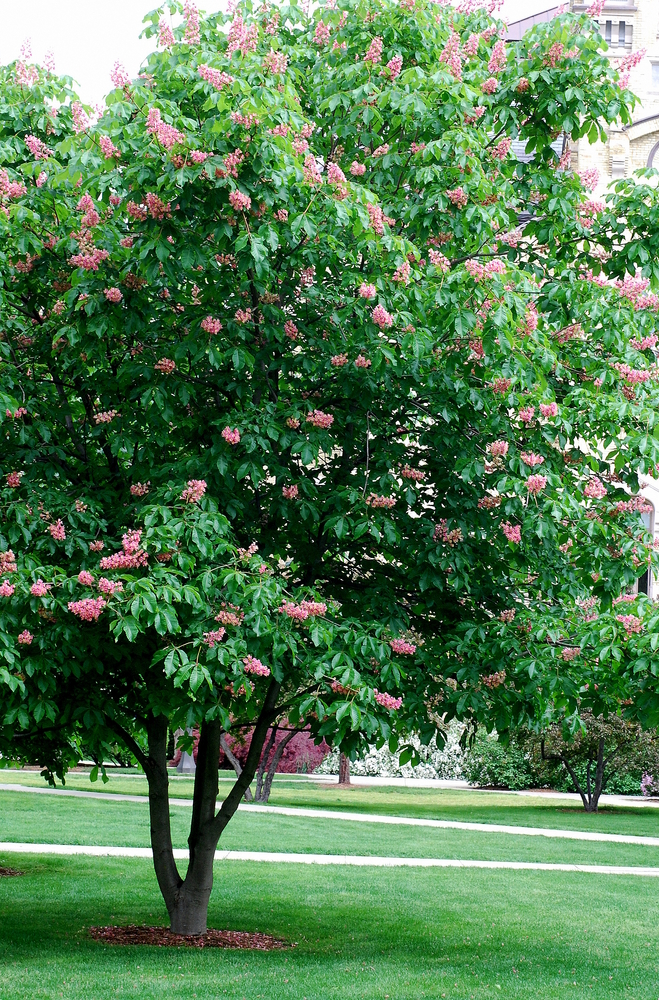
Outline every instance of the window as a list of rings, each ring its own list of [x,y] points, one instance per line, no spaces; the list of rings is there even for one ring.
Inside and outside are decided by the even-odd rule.
[[[607,43],[611,43],[612,35],[612,23],[610,19],[605,22],[605,40]]]
[[[659,62],[654,62],[656,63],[652,63],[651,72],[651,79],[652,89],[659,90]]]
[[[618,44],[620,46],[625,46],[626,30],[626,25],[625,21],[619,21]]]

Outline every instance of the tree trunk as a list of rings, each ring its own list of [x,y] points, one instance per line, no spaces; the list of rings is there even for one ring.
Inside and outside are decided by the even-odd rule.
[[[166,750],[167,746],[167,720],[163,716],[147,719],[148,757],[143,754],[135,742],[128,736],[132,751],[138,754],[148,779],[151,828],[151,840],[156,876],[169,914],[172,932],[188,936],[196,936],[206,933],[208,906],[213,884],[213,865],[217,844],[224,829],[237,810],[240,801],[253,780],[270,725],[276,714],[276,704],[281,685],[273,677],[255,726],[245,765],[217,814],[215,813],[217,798],[221,727],[219,721],[204,721],[201,726],[194,783],[193,807],[189,839],[189,862],[185,880],[180,877],[173,855],[170,823]]]
[[[220,737],[220,745],[222,749],[238,777],[240,777],[242,770],[242,766],[237,758],[231,750],[226,739],[226,736],[223,732]],[[253,798],[251,790],[249,786],[245,791],[244,797],[246,802],[252,801]]]
[[[350,760],[344,753],[340,753],[339,766],[339,784],[344,785],[350,785]]]
[[[257,792],[256,801],[267,803],[268,802],[274,777],[282,755],[285,748],[298,731],[294,730],[286,735],[277,747],[265,775],[265,781],[263,778],[263,771],[261,771],[261,781],[260,788],[257,783]],[[263,754],[263,762],[265,763],[269,750]],[[273,727],[273,733],[277,730]]]

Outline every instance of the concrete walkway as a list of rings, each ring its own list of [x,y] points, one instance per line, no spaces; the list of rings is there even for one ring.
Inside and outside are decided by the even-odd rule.
[[[659,868],[630,866],[559,864],[505,861],[381,857],[377,856],[357,856],[245,851],[216,851],[215,861],[241,861],[317,865],[333,865],[386,868],[464,868],[536,871],[554,871],[608,875],[659,877]],[[69,856],[78,855],[101,857],[143,858],[149,859],[153,856],[150,848],[40,844],[0,842],[0,854],[43,854]],[[187,860],[189,851],[182,849],[175,849],[173,853],[176,860]]]
[[[659,837],[643,836],[511,825],[481,823],[381,815],[358,812],[318,809],[303,807],[286,807],[260,804],[240,803],[239,811],[339,821],[439,829],[449,829],[494,834],[540,837],[555,839],[626,844],[659,847]],[[118,794],[64,789],[56,789],[25,786],[16,784],[0,783],[0,791],[12,791],[93,799],[148,804],[148,798],[143,795]],[[192,799],[171,798],[170,806],[191,809]]]

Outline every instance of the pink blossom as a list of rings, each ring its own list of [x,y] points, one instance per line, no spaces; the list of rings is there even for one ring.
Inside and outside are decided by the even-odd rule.
[[[488,449],[493,458],[504,457],[507,455],[509,448],[508,442],[501,440],[496,440],[488,445]]]
[[[27,135],[24,141],[30,151],[36,160],[46,160],[52,155],[52,151],[47,146],[44,142],[33,135]]]
[[[379,328],[383,330],[392,326],[393,324],[393,316],[387,312],[387,311],[380,303],[372,310],[372,320]]]
[[[535,412],[535,408],[532,406],[521,408],[518,415],[520,420],[526,425],[530,424],[533,419]]]
[[[219,333],[222,328],[222,324],[220,320],[209,315],[201,321],[201,327],[203,330],[211,335],[215,335]]]
[[[374,690],[374,696],[377,703],[383,707],[390,710],[398,710],[402,704],[402,697],[396,698],[387,693],[382,693],[375,689]]]
[[[210,648],[214,648],[215,644],[220,642],[224,636],[226,632],[225,628],[221,628],[219,629],[210,631],[203,634],[204,641]]]
[[[306,415],[306,421],[316,427],[323,429],[329,429],[332,425],[334,421],[334,416],[326,413],[320,410],[316,409]]]
[[[373,66],[381,62],[382,51],[383,45],[383,41],[381,37],[377,36],[372,39],[370,46],[364,57],[364,62],[369,63]]]
[[[198,69],[199,75],[213,86],[216,90],[221,91],[225,86],[229,86],[235,79],[227,73],[213,69],[203,63]]]
[[[279,221],[284,223],[288,221],[288,211],[284,209],[279,209],[275,214],[275,218]]]
[[[558,413],[558,408],[556,402],[553,401],[548,404],[540,404],[539,408],[542,416],[546,418],[556,417]]]
[[[350,169],[350,173],[354,176],[363,176],[366,171],[366,165],[362,164],[355,160],[351,164]]]
[[[98,412],[94,414],[94,421],[96,425],[106,424],[111,422],[115,417],[121,415],[115,410],[106,411]]]
[[[386,155],[389,151],[390,145],[385,143],[375,148],[372,154],[372,157],[378,157]]]
[[[103,135],[99,137],[99,145],[105,157],[108,158],[115,156],[119,154],[119,150],[113,143],[108,136]]]
[[[116,303],[121,302],[123,297],[122,293],[120,289],[116,287],[112,287],[104,289],[104,294],[106,298],[109,302]]]
[[[183,143],[187,140],[185,134],[179,131],[173,126],[162,121],[160,109],[153,107],[148,111],[147,122],[147,133],[154,135],[160,144],[166,149],[171,149],[176,143]]]
[[[286,419],[286,425],[291,429],[299,429],[300,425],[300,420],[294,417],[290,417]]]
[[[370,359],[367,358],[360,354],[356,358],[354,363],[357,368],[366,368],[370,367],[372,363]]]
[[[521,452],[520,456],[523,462],[530,467],[534,467],[543,464],[545,460],[544,457],[534,453]]]
[[[99,552],[104,549],[104,542],[100,540],[95,540],[89,544],[90,551]]]
[[[327,167],[327,181],[332,185],[340,185],[346,183],[346,178],[342,169],[335,162],[330,162]]]
[[[347,354],[338,354],[340,355],[335,355],[330,358],[330,362],[332,366],[337,367],[341,367],[347,364],[349,360]]]
[[[255,51],[258,43],[258,28],[256,24],[246,26],[241,15],[236,13],[231,24],[227,39],[227,53],[230,57],[234,51],[239,50],[244,57],[250,52]]]
[[[263,59],[263,66],[265,70],[275,76],[285,74],[287,67],[287,56],[282,52],[277,52],[272,49]]]
[[[37,188],[43,187],[47,182],[47,174],[42,170],[37,177],[36,184]]]
[[[158,26],[158,44],[164,48],[169,48],[175,44],[175,38],[172,30],[169,24],[164,17],[161,17]]]
[[[456,81],[462,80],[462,64],[460,54],[460,37],[453,29],[448,40],[440,56],[440,62],[445,63],[450,73]]]
[[[19,644],[24,645],[31,645],[34,637],[28,630],[24,630],[23,632],[18,635],[17,640]]]
[[[61,519],[58,519],[56,523],[49,525],[48,529],[53,539],[57,541],[62,541],[66,539],[66,534],[65,527]]]
[[[503,671],[499,671],[483,677],[483,684],[489,689],[493,689],[504,683],[506,678],[506,673],[504,669]]]
[[[516,87],[516,91],[519,93],[527,92],[530,86],[530,82],[529,79],[525,77],[521,77]]]
[[[149,491],[150,485],[150,481],[146,483],[140,483],[140,482],[130,485],[130,491],[131,495],[140,497],[146,495]]]
[[[250,655],[249,655],[243,659],[245,673],[266,677],[270,675],[270,669],[266,666],[258,659]]]
[[[495,44],[488,65],[488,71],[493,74],[501,73],[505,69],[507,60],[507,55],[505,42],[500,38]]]
[[[463,51],[465,55],[470,57],[475,55],[478,50],[480,39],[480,35],[477,33],[471,33],[463,48]]]
[[[484,265],[479,261],[475,259],[470,259],[465,262],[465,268],[467,271],[477,284],[484,279],[486,273]]]
[[[494,94],[498,88],[498,80],[494,77],[489,77],[482,85],[482,89],[483,93],[490,94]]]
[[[292,340],[298,340],[298,328],[292,320],[288,320],[284,325],[284,331],[287,337]]]
[[[187,482],[187,486],[181,494],[180,499],[188,503],[198,503],[204,495],[206,491],[207,485],[206,481],[202,480],[191,480]]]
[[[421,482],[426,478],[426,474],[423,471],[412,468],[408,464],[404,465],[400,471],[400,476],[405,479],[408,479],[415,482]]]
[[[110,76],[113,84],[115,88],[122,89],[130,85],[131,79],[125,68],[119,61],[115,61]]]
[[[626,632],[626,637],[642,632],[644,626],[643,621],[634,615],[616,615],[616,620],[620,622],[624,627]]]
[[[400,264],[392,276],[392,280],[395,282],[402,283],[406,285],[409,284],[411,273],[411,267],[408,261],[405,261]]]
[[[303,175],[306,183],[313,186],[322,184],[322,177],[319,171],[317,162],[314,156],[309,153],[305,158],[303,171]]]
[[[6,475],[6,482],[8,487],[13,488],[19,488],[21,483],[21,478],[26,474],[22,471],[18,472],[14,471]]]
[[[537,496],[545,487],[547,483],[547,477],[540,474],[535,474],[528,477],[525,484],[528,492],[533,496]]]
[[[594,476],[589,479],[584,489],[584,496],[589,499],[601,499],[607,495],[607,489],[598,477]]]
[[[501,525],[502,531],[509,542],[517,544],[521,543],[521,526],[517,525],[513,525],[508,522],[503,522]]]
[[[512,379],[503,377],[497,377],[491,382],[491,387],[494,393],[503,395],[507,393],[512,384]]]
[[[248,211],[251,206],[251,199],[249,195],[245,194],[237,189],[235,189],[230,192],[229,199],[231,206],[237,211]]]
[[[318,615],[325,615],[327,610],[326,604],[322,602],[307,601],[303,600],[298,604],[288,601],[284,601],[278,610],[293,620],[303,621],[310,617]]]
[[[397,54],[388,62],[381,72],[381,75],[386,76],[392,81],[398,77],[402,69],[403,59],[401,55]]]
[[[446,195],[450,202],[456,206],[461,208],[466,206],[468,201],[468,197],[463,188],[460,186],[455,189],[449,190],[446,191]]]
[[[11,597],[15,590],[15,586],[11,584],[7,581],[3,581],[0,585],[0,597]]]
[[[365,498],[365,504],[373,508],[386,509],[392,509],[396,503],[396,496],[385,496],[372,493]]]
[[[362,283],[359,288],[358,292],[359,296],[366,299],[370,299],[375,297],[377,293],[376,286],[373,284],[366,283]]]
[[[154,370],[155,370],[168,375],[174,372],[176,365],[174,361],[170,359],[166,358],[161,358],[154,366]]]
[[[192,46],[200,43],[200,28],[199,13],[197,8],[190,0],[186,0],[184,7],[185,24],[184,41]]]
[[[77,601],[68,603],[68,609],[75,615],[84,621],[97,621],[108,603],[102,597],[97,598],[87,598]]]
[[[208,159],[211,154],[200,150],[192,150],[189,155],[192,162],[198,165],[202,164]]]
[[[428,256],[432,265],[437,268],[443,273],[447,273],[450,269],[450,263],[444,254],[439,251],[432,249],[428,249]]]
[[[105,577],[101,577],[98,582],[98,587],[101,592],[111,596],[123,590],[123,583],[112,581]]]
[[[46,584],[42,579],[38,579],[30,588],[30,593],[36,597],[42,597],[47,596],[49,591],[52,587],[52,584]]]
[[[320,46],[327,44],[330,39],[330,28],[321,20],[317,22],[313,39],[314,43]]]
[[[512,139],[509,137],[505,137],[500,140],[492,150],[490,155],[495,159],[502,161],[506,158],[510,150],[512,143]]]
[[[86,570],[82,570],[78,575],[77,579],[80,584],[87,586],[92,586],[94,582],[94,577],[90,572]]]
[[[228,444],[233,445],[237,445],[240,441],[240,433],[237,428],[233,429],[227,425],[222,431],[222,437]]]
[[[296,485],[282,487],[282,494],[285,499],[296,499],[298,496],[298,486]]]
[[[410,655],[414,655],[417,646],[402,639],[396,638],[390,640],[390,646],[395,653]]]
[[[73,124],[73,128],[76,133],[81,133],[86,131],[90,126],[90,121],[81,103],[75,100],[71,105]]]

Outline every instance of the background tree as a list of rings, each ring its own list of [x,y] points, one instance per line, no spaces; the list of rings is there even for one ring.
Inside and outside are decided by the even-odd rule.
[[[20,61],[3,70],[0,132],[2,364],[3,462],[3,688],[8,693],[1,738],[60,772],[95,740],[98,753],[119,736],[152,768],[157,808],[163,808],[165,730],[199,723],[203,750],[193,822],[216,832],[226,818],[210,818],[221,730],[243,718],[239,691],[211,674],[212,648],[192,629],[202,652],[193,666],[179,658],[177,614],[188,577],[165,582],[143,613],[106,609],[117,643],[97,642],[89,667],[68,667],[52,650],[84,650],[87,628],[65,604],[48,610],[82,570],[94,574],[93,547],[143,530],[107,568],[141,570],[120,581],[133,600],[166,570],[142,543],[156,524],[183,523],[171,506],[200,498],[203,483],[231,524],[238,545],[285,572],[292,608],[257,618],[258,592],[247,589],[239,606],[276,661],[280,621],[307,622],[298,593],[337,602],[358,631],[317,637],[328,654],[338,644],[330,697],[312,648],[290,681],[298,714],[264,690],[251,701],[262,737],[276,717],[288,718],[351,753],[413,725],[430,741],[443,714],[486,719],[503,733],[512,724],[539,725],[550,693],[575,719],[583,685],[578,659],[568,674],[551,673],[564,646],[559,623],[577,620],[584,602],[599,601],[604,612],[654,556],[639,520],[638,476],[656,463],[655,300],[634,266],[654,267],[646,252],[654,195],[651,185],[613,195],[610,207],[587,196],[593,177],[572,175],[552,146],[560,134],[598,136],[602,121],[629,120],[632,100],[588,15],[560,15],[507,48],[484,9],[386,3],[375,8],[350,0],[306,13],[296,6],[262,7],[201,19],[193,5],[169,4],[176,26],[158,9],[146,21],[159,46],[133,81],[117,66],[105,112],[94,122],[63,79]],[[178,927],[204,926],[207,880],[182,905]],[[180,572],[192,572],[199,543],[191,526]],[[255,751],[229,798],[237,805],[259,756]],[[129,705],[135,683],[144,693],[119,724],[115,705]],[[522,164],[510,152],[515,137],[535,158]],[[167,704],[161,704],[162,662],[172,674]],[[404,698],[395,732],[386,713]],[[96,686],[78,682],[90,670],[100,679]],[[193,833],[191,873],[201,849]]]

